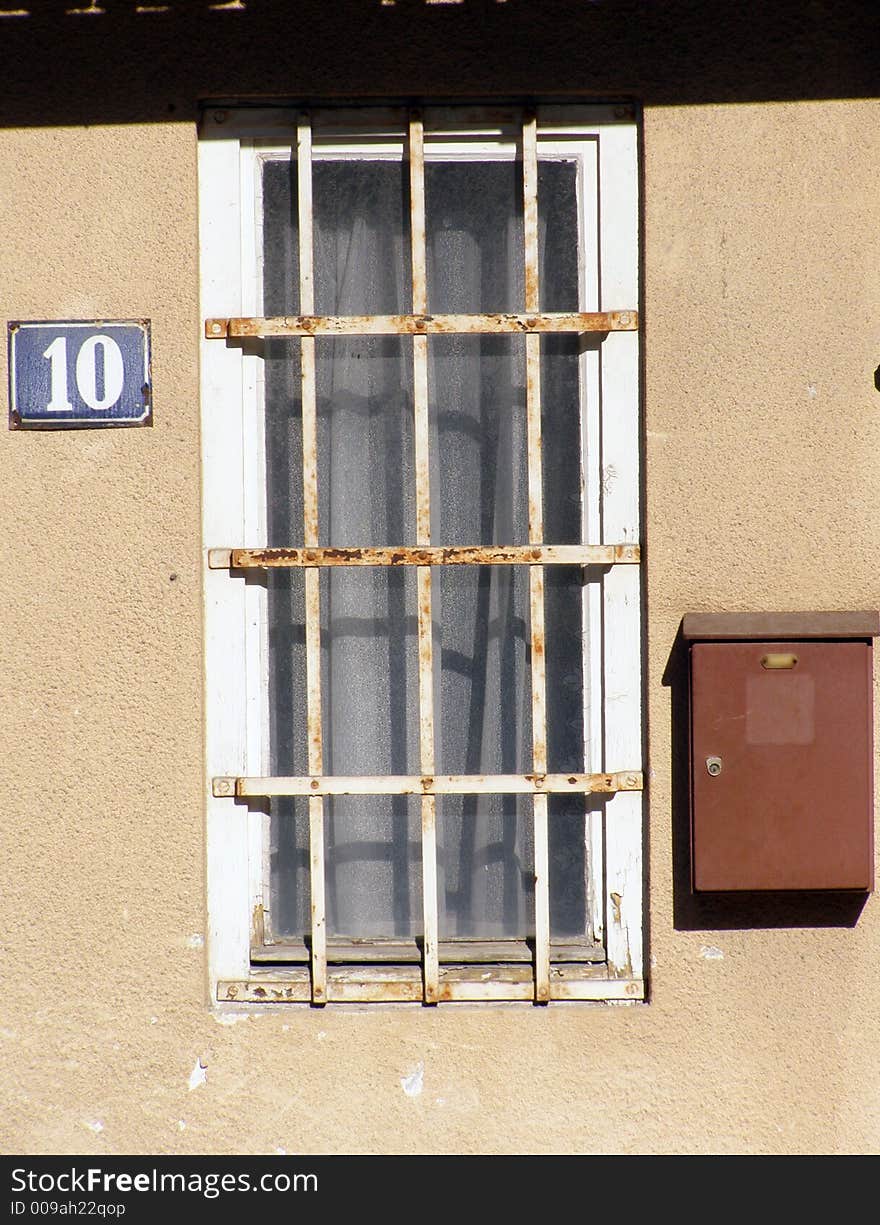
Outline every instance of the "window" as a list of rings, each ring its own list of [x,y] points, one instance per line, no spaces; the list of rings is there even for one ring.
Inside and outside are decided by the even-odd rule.
[[[632,118],[607,108],[425,108],[208,111],[201,141],[204,515],[206,555],[210,964],[219,1001],[298,1001],[622,1000],[643,998],[642,941],[637,206],[636,135]]]

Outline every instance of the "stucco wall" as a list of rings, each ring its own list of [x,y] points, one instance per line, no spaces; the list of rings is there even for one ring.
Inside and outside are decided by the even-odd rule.
[[[0,595],[5,714],[0,731],[3,887],[0,1022],[0,1150],[31,1153],[610,1152],[874,1152],[880,1143],[880,1066],[873,1049],[880,1008],[880,920],[873,896],[853,924],[832,908],[797,924],[786,913],[736,919],[683,908],[673,818],[675,635],[683,612],[701,609],[871,608],[880,605],[877,567],[880,401],[872,376],[880,356],[880,227],[878,102],[832,100],[647,106],[644,117],[644,299],[650,1004],[633,1006],[300,1007],[227,1016],[211,1010],[206,981],[200,515],[196,130],[189,118],[148,123],[8,126],[0,134],[0,196],[4,220],[0,281],[4,319],[148,317],[153,321],[154,428],[30,434],[0,430],[4,581]]]

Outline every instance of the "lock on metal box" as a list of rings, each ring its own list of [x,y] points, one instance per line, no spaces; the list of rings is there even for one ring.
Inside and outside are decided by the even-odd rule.
[[[872,643],[880,631],[880,614],[872,612],[686,614],[681,627],[689,656],[691,880],[695,892],[802,890],[845,890],[867,892],[873,890],[873,704]]]

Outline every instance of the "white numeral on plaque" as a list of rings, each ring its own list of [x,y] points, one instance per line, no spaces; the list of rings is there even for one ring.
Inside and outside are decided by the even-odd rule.
[[[76,388],[83,401],[94,411],[105,411],[113,407],[121,396],[124,385],[124,365],[121,351],[117,343],[109,336],[98,335],[88,338],[80,347],[75,366]],[[68,372],[67,337],[59,336],[48,346],[43,355],[50,361],[50,399],[45,410],[54,412],[73,411],[73,406],[68,397]],[[99,347],[101,351],[100,364],[98,354]]]
[[[73,406],[67,395],[67,342],[65,337],[59,336],[48,346],[43,355],[51,361],[51,397],[49,402],[46,406],[47,411],[73,411]]]

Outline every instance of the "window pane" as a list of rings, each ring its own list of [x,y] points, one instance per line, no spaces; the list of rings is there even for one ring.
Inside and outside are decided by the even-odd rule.
[[[321,543],[330,546],[375,546],[415,543],[415,512],[413,440],[412,342],[409,337],[358,337],[316,340],[318,435],[319,528]]]
[[[529,664],[529,598],[527,569],[502,566],[453,566],[434,569],[434,615],[439,628],[439,717],[435,733],[439,773],[479,775],[529,772],[532,765],[531,694]],[[529,899],[533,891],[532,803],[529,796],[442,796],[438,802],[438,850],[441,894],[446,904],[441,917],[441,936],[524,937],[533,927]]]
[[[270,919],[272,934],[275,940],[303,940],[310,931],[310,865],[308,797],[273,797],[270,806]]]
[[[267,471],[267,543],[271,546],[297,546],[303,543],[301,380],[298,341],[270,339],[263,342],[265,392],[265,447]],[[267,162],[263,168],[263,310],[266,315],[296,314],[299,308],[299,274],[298,251],[295,225],[296,195],[295,166],[286,160]],[[270,581],[270,608],[277,587]]]
[[[298,206],[296,167],[289,159],[265,161],[262,172],[263,222],[263,280],[264,308],[267,315],[299,314],[299,258],[297,232],[295,221]]]
[[[532,742],[529,655],[529,596],[527,567],[489,566],[450,566],[433,568],[434,618],[440,629],[440,654],[439,719],[435,738],[439,773],[488,774],[528,772],[532,766]]]
[[[270,774],[308,774],[305,672],[304,571],[268,571],[267,575],[269,636]],[[301,939],[310,928],[309,851],[308,801],[306,797],[275,797],[270,803],[270,922],[274,936]]]
[[[528,489],[525,402],[525,344],[522,336],[433,336],[429,338],[429,392],[432,440],[432,537],[437,544],[523,544],[528,542]]]
[[[418,695],[418,655],[416,625],[416,575],[413,568],[337,568],[321,571],[322,655],[322,679],[325,773],[345,775],[402,774],[419,772]]]
[[[418,660],[416,630],[416,575],[411,569],[332,569],[321,574],[323,727],[325,773],[339,775],[407,774],[419,772],[418,699]],[[374,937],[411,934],[420,926],[421,886],[419,806],[408,797],[354,796],[329,798],[326,803],[328,934]]]
[[[438,796],[438,883],[440,938],[524,939],[534,934],[534,877],[533,802],[531,796]]]
[[[329,798],[325,802],[326,823],[325,834],[327,929],[329,938],[411,938],[422,932],[422,888],[420,800],[406,796],[347,796]]]
[[[313,171],[315,309],[317,314],[394,314],[411,310],[411,278],[409,268],[409,207],[406,169],[400,161],[334,160],[314,160]]]
[[[548,799],[548,812],[550,923],[552,939],[581,938],[586,934],[588,920],[586,891],[588,866],[586,828],[587,798],[571,795],[550,795]]]
[[[582,448],[581,424],[580,347],[594,341],[572,335],[560,335],[541,338],[541,391],[544,500],[544,542],[551,544],[578,543],[582,538],[581,507]],[[575,311],[579,309],[579,233],[577,199],[577,165],[572,161],[540,161],[538,177],[540,292],[542,308],[547,311]]]
[[[580,252],[577,195],[577,162],[540,160],[538,167],[539,248],[540,299],[542,310],[552,312],[580,310],[579,279]]]
[[[479,162],[427,162],[425,169],[428,310],[439,313],[477,313],[523,311],[524,307],[524,236],[522,214],[522,164],[510,160]]]

